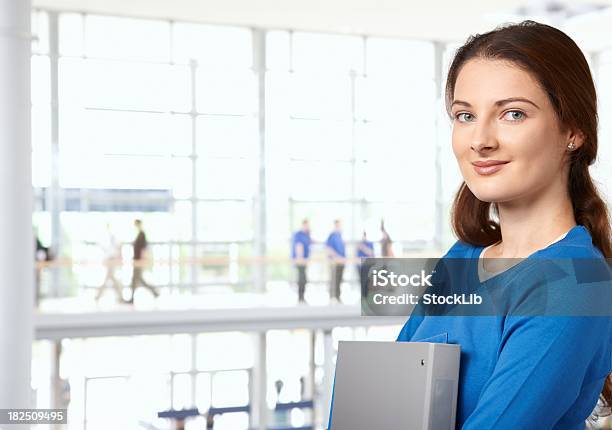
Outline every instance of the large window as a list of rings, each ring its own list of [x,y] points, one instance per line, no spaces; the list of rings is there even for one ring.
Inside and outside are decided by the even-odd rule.
[[[142,218],[156,260],[160,261],[150,275],[156,285],[182,289],[221,285],[252,284],[251,270],[241,270],[240,277],[230,276],[227,264],[224,275],[210,277],[210,268],[193,260],[210,256],[229,258],[237,250],[250,256],[254,235],[254,195],[257,189],[258,126],[257,79],[254,70],[252,33],[249,29],[211,26],[71,13],[36,11],[33,15],[34,32],[39,36],[33,47],[33,182],[38,198],[34,222],[43,245],[51,245],[59,256],[74,262],[102,258],[101,248],[107,225],[124,245],[124,260],[129,261],[134,219]],[[104,278],[103,268],[93,269],[91,265],[61,264],[59,268],[47,271],[42,276],[42,292],[52,296],[81,294],[83,287],[96,287]],[[123,282],[129,282],[129,267],[122,271]]]
[[[129,262],[134,219],[142,218],[158,264],[152,274],[154,283],[184,291],[205,291],[210,285],[227,286],[232,291],[257,290],[255,265],[248,260],[263,250],[279,264],[267,268],[268,281],[288,283],[292,277],[288,261],[288,240],[303,218],[310,218],[315,241],[324,242],[336,218],[342,220],[350,256],[364,230],[374,242],[380,239],[379,223],[383,218],[398,255],[440,243],[440,221],[447,217],[440,192],[442,176],[439,147],[446,134],[440,131],[439,75],[435,74],[438,46],[432,42],[231,27],[73,13],[36,11],[32,22],[38,37],[33,46],[33,184],[36,188],[37,208],[34,221],[43,244],[52,246],[65,261],[99,260],[107,224],[124,244],[124,261]],[[42,292],[51,295],[79,295],[83,287],[96,287],[105,274],[67,264],[42,275]],[[226,258],[225,268],[205,263],[208,256]],[[240,269],[233,270],[231,260],[243,257]],[[122,268],[124,281],[129,282],[130,268]],[[324,282],[327,275],[323,272],[310,278]]]
[[[344,238],[350,245],[349,254],[354,255],[353,246],[365,230],[372,241],[380,238],[379,224],[382,218],[395,243],[399,255],[414,247],[416,242],[422,248],[432,244],[435,234],[436,206],[436,114],[436,84],[434,80],[434,44],[426,42],[280,31],[268,31],[266,41],[268,98],[267,102],[269,163],[267,172],[268,198],[273,208],[267,216],[278,229],[269,233],[272,243],[271,252],[286,253],[288,233],[300,227],[302,219],[309,218],[315,240],[324,241],[332,228],[333,220],[340,219],[343,223]]]

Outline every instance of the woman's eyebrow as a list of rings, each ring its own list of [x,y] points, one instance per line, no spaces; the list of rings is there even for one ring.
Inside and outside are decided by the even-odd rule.
[[[522,97],[512,97],[496,101],[494,104],[497,106],[502,106],[509,103],[516,102],[523,102],[528,103],[539,109],[541,108],[537,104],[530,100],[526,98]],[[468,107],[473,107],[469,102],[461,100],[454,100],[451,107],[455,105],[460,105]]]
[[[469,103],[465,101],[459,100],[454,100],[451,105],[451,107],[452,107],[457,104],[458,105],[462,105],[467,107],[471,107],[473,106]]]
[[[532,105],[538,109],[540,109],[538,105],[532,101],[526,98],[522,97],[511,97],[513,98],[509,98],[496,101],[495,104],[497,106],[502,106],[509,103],[514,102],[523,102],[528,103]]]

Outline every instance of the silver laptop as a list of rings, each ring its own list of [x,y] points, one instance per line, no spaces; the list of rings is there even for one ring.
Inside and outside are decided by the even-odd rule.
[[[340,341],[337,360],[331,426],[330,430],[370,430],[374,429],[397,430],[454,430],[455,426],[460,350],[459,345],[440,343],[406,342]]]

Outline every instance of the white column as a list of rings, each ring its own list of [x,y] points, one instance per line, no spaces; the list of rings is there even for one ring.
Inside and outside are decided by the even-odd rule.
[[[331,330],[323,330],[324,342],[324,373],[322,401],[323,415],[322,428],[327,430],[329,419],[332,397],[333,386],[335,377],[335,365],[333,361],[334,357],[334,345]]]
[[[309,373],[305,379],[305,396],[303,400],[313,400],[313,407],[310,416],[314,427],[318,421],[318,417],[316,403],[316,381],[315,377],[316,367],[315,351],[316,345],[316,330],[310,330],[308,334],[309,338],[310,348],[309,369]]]
[[[250,416],[250,428],[259,430],[263,430],[267,429],[268,414],[267,399],[267,348],[266,331],[253,333],[253,342],[255,353],[255,361],[252,372],[252,376],[250,390],[250,403],[251,407]]]
[[[31,391],[30,384],[31,348],[33,336],[33,275],[34,243],[32,225],[32,206],[30,122],[31,107],[30,88],[30,57],[31,53],[30,24],[31,4],[29,0],[0,0],[0,100],[0,203],[2,210],[0,217],[0,408],[30,408]]]
[[[199,257],[198,249],[199,239],[198,227],[201,220],[197,219],[200,216],[198,208],[198,157],[197,142],[198,138],[197,134],[198,130],[197,123],[198,116],[197,109],[197,89],[198,81],[197,77],[198,67],[198,62],[192,58],[189,63],[191,82],[191,102],[190,115],[192,135],[191,152],[190,156],[192,173],[191,206],[192,218],[191,216],[192,232],[191,238],[192,244],[191,250],[192,254],[191,257],[194,259]],[[191,294],[195,294],[199,281],[198,265],[194,261],[191,265]]]
[[[260,293],[264,293],[266,289],[266,267],[264,260],[266,254],[267,232],[267,216],[266,212],[267,202],[266,171],[266,66],[266,35],[264,30],[253,30],[253,69],[257,76],[258,102],[258,134],[259,138],[258,145],[258,165],[257,192],[254,203],[255,217],[254,245],[255,255],[257,259],[254,272],[254,291]]]
[[[60,167],[59,130],[59,47],[58,12],[51,10],[48,14],[49,20],[49,49],[50,71],[51,117],[51,157],[50,164],[51,178],[50,185],[47,191],[49,196],[48,205],[51,222],[51,250],[55,256],[60,256],[62,251],[61,214],[64,209],[65,196],[60,184]],[[58,266],[49,270],[50,280],[48,293],[50,297],[59,297],[67,294],[60,286],[60,278],[61,270]]]
[[[62,350],[61,339],[52,342],[51,349],[51,391],[51,408],[58,408],[60,409],[68,406],[64,404],[63,381],[60,375],[60,365]],[[62,424],[55,424],[50,426],[52,430],[61,430],[65,426]]]
[[[438,107],[444,107],[443,78],[442,73],[443,63],[444,45],[440,42],[434,42],[434,73],[435,95],[436,100],[434,105],[437,109],[434,113],[435,121],[435,180],[436,184],[435,191],[435,214],[434,245],[436,249],[442,251],[445,246],[446,239],[445,222],[448,216],[448,206],[445,202],[443,189],[444,183],[442,173],[443,169],[442,152],[442,137],[440,131],[440,114]]]

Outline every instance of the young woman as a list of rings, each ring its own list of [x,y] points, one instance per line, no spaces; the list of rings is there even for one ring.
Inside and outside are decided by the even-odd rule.
[[[564,33],[550,26],[527,21],[472,37],[457,52],[449,70],[446,88],[447,109],[453,121],[452,147],[464,180],[454,200],[452,224],[459,241],[446,253],[445,258],[478,258],[484,274],[490,258],[612,258],[612,239],[608,212],[589,175],[589,165],[595,161],[597,150],[597,119],[595,87],[585,58],[576,44]],[[611,359],[612,317],[514,317],[411,316],[401,331],[397,341],[434,341],[438,339],[460,345],[462,350],[456,427],[465,430],[502,429],[582,429],[600,399],[612,405]]]

